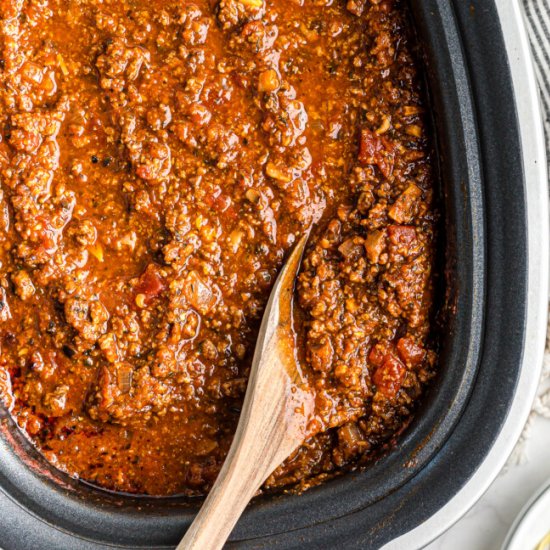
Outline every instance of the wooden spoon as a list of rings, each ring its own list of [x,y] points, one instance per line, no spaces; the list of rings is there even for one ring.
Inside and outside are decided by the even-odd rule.
[[[262,320],[241,415],[233,441],[225,461],[216,481],[197,516],[176,550],[218,550],[223,546],[248,503],[274,469],[306,440],[309,421],[312,417],[314,404],[313,394],[307,388],[296,357],[296,346],[292,320],[292,297],[297,273],[308,236],[299,241],[279,275],[272,291]]]

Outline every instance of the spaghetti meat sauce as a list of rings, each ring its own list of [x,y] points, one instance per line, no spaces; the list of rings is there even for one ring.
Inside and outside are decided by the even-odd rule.
[[[395,0],[284,0],[0,0],[0,394],[15,420],[49,462],[70,475],[116,491],[156,495],[204,495],[212,485],[230,445],[240,412],[260,320],[275,278],[294,242],[312,227],[312,233],[296,288],[300,362],[315,396],[314,435],[269,478],[264,488],[305,488],[335,474],[368,463],[385,451],[406,427],[437,364],[432,324],[435,250],[434,165],[420,58],[405,4]]]

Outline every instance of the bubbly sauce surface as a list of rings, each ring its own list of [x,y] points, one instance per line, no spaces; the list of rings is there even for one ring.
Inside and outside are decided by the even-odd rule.
[[[437,363],[431,324],[436,215],[433,203],[433,157],[419,57],[405,4],[398,0],[133,0],[0,0],[0,396],[22,429],[51,463],[71,475],[112,490],[157,495],[204,495],[210,488],[228,451],[239,416],[259,324],[271,288],[290,248],[311,227],[312,233],[297,286],[301,364],[315,397],[314,435],[267,480],[265,488],[306,487],[340,471],[367,463],[390,445],[409,422]]]

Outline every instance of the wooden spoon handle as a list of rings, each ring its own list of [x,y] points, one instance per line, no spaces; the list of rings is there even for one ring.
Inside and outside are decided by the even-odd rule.
[[[249,501],[274,469],[295,450],[306,439],[306,428],[313,409],[313,397],[303,383],[302,376],[295,359],[295,342],[292,327],[292,293],[295,279],[307,236],[300,240],[276,281],[261,324],[251,369],[250,378],[234,440],[216,481],[196,518],[176,550],[219,550],[224,544]]]
[[[233,443],[218,477],[213,487],[193,523],[176,550],[218,550],[222,547],[248,503],[274,469],[301,443],[303,437],[299,431],[292,432],[291,422],[286,422],[280,413],[287,405],[285,398],[291,382],[284,372],[284,367],[273,353],[273,346],[268,342],[264,351],[262,369],[271,373],[271,377],[252,377],[250,383],[254,385],[254,392],[247,394]]]
[[[276,353],[275,341],[279,339],[274,335],[262,344],[262,373],[270,376],[258,376],[258,371],[253,369],[249,385],[255,391],[247,391],[234,440],[216,481],[193,523],[176,550],[217,550],[222,547],[249,501],[276,467],[301,444],[304,438],[300,424],[300,415],[286,409],[291,401],[288,395],[291,390],[292,380],[285,371],[285,366]]]
[[[267,476],[256,471],[256,475],[249,476],[246,472],[240,472],[238,468],[229,468],[221,471],[215,485],[212,489],[191,526],[183,539],[177,547],[177,550],[218,550],[222,548],[249,501],[257,491]]]

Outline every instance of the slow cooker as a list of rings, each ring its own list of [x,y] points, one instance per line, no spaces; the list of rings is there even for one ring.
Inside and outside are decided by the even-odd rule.
[[[416,418],[392,452],[367,469],[339,477],[299,495],[264,496],[253,500],[234,532],[227,547],[240,549],[277,548],[414,549],[425,545],[462,516],[484,492],[500,470],[518,438],[535,395],[545,340],[548,300],[548,204],[545,151],[538,97],[518,0],[411,0],[411,8],[424,49],[440,160],[441,193],[444,213],[446,312],[442,330],[442,356],[440,373]],[[21,435],[7,413],[0,409],[0,545],[6,550],[43,549],[94,550],[110,548],[173,548],[195,515],[201,502],[174,498],[151,498],[109,493],[63,475],[48,464]]]

